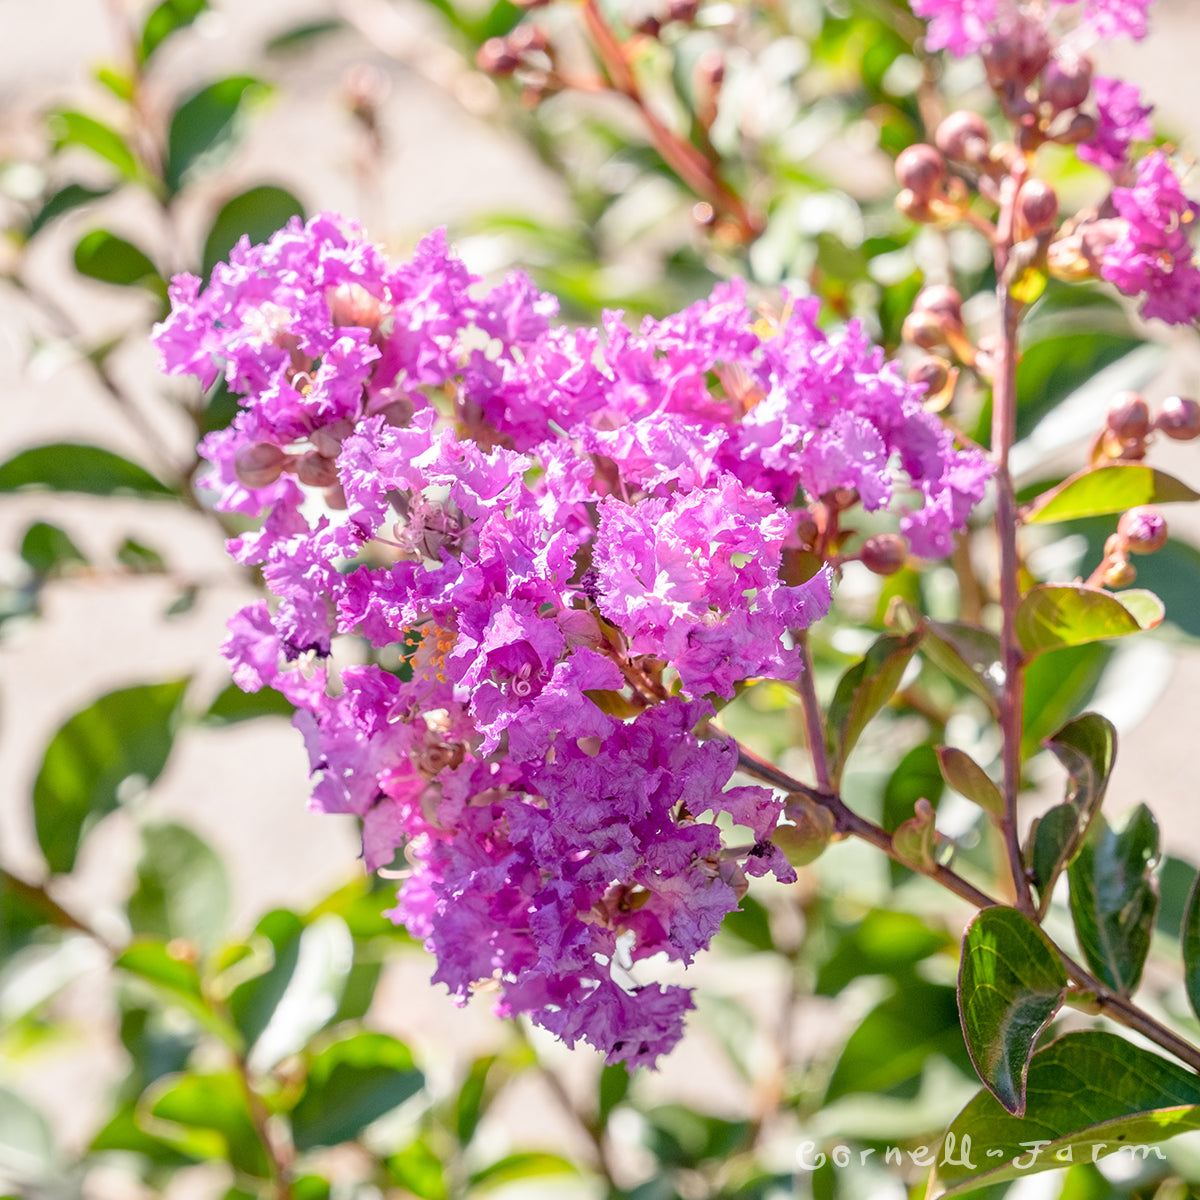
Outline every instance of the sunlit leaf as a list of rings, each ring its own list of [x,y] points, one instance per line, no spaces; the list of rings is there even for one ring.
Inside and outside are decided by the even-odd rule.
[[[246,1089],[236,1072],[168,1076],[152,1086],[142,1099],[139,1115],[148,1131],[180,1147],[184,1152],[209,1157],[224,1156],[238,1171],[265,1179],[270,1173],[269,1162],[249,1109]],[[203,1155],[203,1150],[210,1147],[218,1154]]]
[[[169,190],[174,194],[194,171],[217,165],[233,148],[240,134],[244,104],[250,98],[263,95],[269,89],[259,80],[250,76],[233,76],[208,84],[179,105],[171,118],[169,126],[165,178]]]
[[[149,13],[143,27],[139,50],[139,59],[144,63],[167,38],[176,31],[189,25],[208,7],[207,0],[164,0]]]
[[[172,497],[172,490],[140,466],[111,452],[91,445],[68,443],[55,443],[24,450],[0,466],[0,492],[16,491],[21,489],[78,492],[95,495],[131,494],[148,498]]]
[[[128,241],[104,229],[97,229],[83,236],[76,246],[74,256],[75,269],[82,275],[119,286],[143,285],[157,292],[165,293],[165,287],[152,260],[141,250]]]
[[[1200,493],[1166,473],[1141,464],[1107,464],[1080,472],[1037,499],[1023,515],[1026,523],[1044,523],[1126,511],[1134,506],[1200,499]]]
[[[1099,588],[1078,584],[1063,585],[1047,584],[1031,588],[1022,599],[1016,615],[1016,633],[1024,651],[1031,656],[1050,650],[1112,638],[1152,628],[1161,622],[1165,612],[1161,603],[1150,592],[1130,590],[1117,595]]]
[[[938,746],[936,752],[942,775],[949,786],[982,808],[994,818],[1002,819],[1004,815],[1004,799],[999,789],[978,764],[965,752],[954,747]]]
[[[246,236],[252,245],[265,242],[277,231],[284,227],[292,217],[304,218],[304,210],[299,200],[285,189],[274,186],[258,186],[236,196],[225,203],[215,218],[207,236],[204,248],[202,273],[207,278],[216,264],[227,259],[230,253],[241,237]],[[232,410],[236,412],[236,401]]]
[[[964,1037],[978,1075],[1007,1111],[1020,1115],[1025,1110],[1025,1076],[1038,1036],[1061,1006],[1068,983],[1066,972],[1051,943],[1041,929],[1015,908],[997,907],[983,909],[969,924],[964,934],[959,981],[959,1004]]]
[[[48,119],[49,127],[57,149],[70,145],[77,145],[85,147],[117,168],[122,175],[132,179],[138,175],[139,168],[132,151],[123,137],[115,130],[92,117],[78,111],[62,110],[51,114]]]

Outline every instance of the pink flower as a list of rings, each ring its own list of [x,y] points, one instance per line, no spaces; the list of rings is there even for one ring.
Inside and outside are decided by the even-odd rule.
[[[1142,104],[1139,88],[1109,77],[1096,76],[1093,80],[1098,112],[1096,133],[1078,148],[1079,157],[1114,175],[1127,163],[1129,145],[1135,141],[1145,141],[1153,137],[1153,126],[1148,118],[1154,107]]]

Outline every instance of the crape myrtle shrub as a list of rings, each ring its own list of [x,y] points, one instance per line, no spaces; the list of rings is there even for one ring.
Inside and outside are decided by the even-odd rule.
[[[1200,906],[1190,865],[1164,854],[1144,803],[1112,824],[1099,812],[1115,757],[1115,728],[1086,704],[1116,658],[1110,640],[1161,626],[1191,637],[1198,552],[1170,537],[1159,506],[1197,493],[1147,460],[1166,443],[1200,436],[1200,406],[1186,397],[1142,398],[1155,358],[1129,320],[1193,326],[1200,310],[1185,157],[1156,138],[1151,105],[1131,83],[1097,74],[1091,57],[1106,40],[1147,36],[1150,0],[933,0],[734,9],[685,3],[614,10],[589,1],[474,12],[438,3],[448,46],[397,37],[366,8],[342,6],[358,35],[525,133],[578,215],[562,227],[507,215],[480,218],[462,249],[499,248],[527,269],[480,279],[440,229],[392,256],[349,215],[316,214],[273,183],[228,198],[214,214],[198,273],[173,274],[147,250],[100,227],[75,242],[78,274],[155,296],[153,340],[165,373],[196,377],[203,390],[170,394],[196,425],[200,457],[158,473],[92,445],[31,446],[0,466],[0,486],[176,499],[227,533],[230,555],[267,593],[232,618],[223,648],[236,685],[201,704],[180,680],[112,691],[66,723],[48,748],[30,800],[44,874],[3,869],[4,999],[14,1049],[57,1022],[46,969],[92,943],[108,957],[130,1070],[106,1122],[78,1156],[58,1151],[44,1117],[9,1090],[0,1164],[18,1195],[132,1171],[155,1189],[187,1166],[216,1163],[221,1196],[471,1195],[552,1172],[556,1191],[615,1196],[960,1194],[1060,1168],[1062,1195],[1184,1195],[1197,1175],[1181,1133],[1200,1125],[1200,1051],[1186,1037],[1200,996]],[[286,712],[303,736],[317,811],[357,817],[367,873],[305,913],[268,912],[250,935],[228,928],[221,861],[190,829],[141,817],[142,859],[120,922],[91,922],[60,890],[94,824],[164,770],[177,731]],[[92,347],[36,276],[28,249],[111,193],[148,193],[173,236],[179,199],[220,165],[266,84],[236,75],[175,97],[154,58],[207,8],[171,0],[128,25],[128,62],[99,73],[124,116],[55,111],[39,187],[11,163],[12,291],[81,351],[106,399],[136,418],[106,345]],[[482,990],[510,1032],[496,1052],[427,1080],[424,1051],[376,1031],[369,1008],[382,965],[418,950],[433,954],[433,980],[460,1003]],[[699,1023],[753,1093],[740,1118],[712,1116],[690,1084],[683,1104],[649,1106],[638,1082]],[[475,1133],[509,1083],[531,1067],[586,1140],[580,1161],[534,1150],[505,1154]],[[777,963],[786,979],[779,1017],[674,981],[712,942]],[[79,571],[84,558],[67,531],[41,520],[27,530],[5,615],[35,615],[42,588]],[[361,139],[364,206],[377,199],[387,136],[382,75],[354,72],[344,97]],[[1017,490],[1014,447],[1060,406],[1075,415],[1075,443]],[[559,1080],[529,1024],[606,1061],[590,1102]],[[832,1045],[797,1055],[792,1031],[809,994],[839,998]],[[1066,798],[1035,817],[1020,799],[1044,745],[1067,772]],[[202,588],[167,557],[127,538],[116,569],[167,573],[179,581],[178,616]],[[321,21],[279,36],[267,54],[317,54],[338,23]],[[104,189],[70,177],[71,150],[85,149],[115,174]],[[1153,947],[1166,963],[1135,996]],[[831,150],[863,151],[848,173]],[[894,186],[870,175],[891,158]]]

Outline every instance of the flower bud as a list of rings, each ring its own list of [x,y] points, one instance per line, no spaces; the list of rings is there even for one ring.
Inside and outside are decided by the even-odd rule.
[[[903,215],[914,221],[924,222],[933,221],[933,214],[926,200],[920,199],[909,189],[903,189],[898,194],[895,202],[897,210]]]
[[[931,313],[913,311],[905,318],[902,328],[902,339],[922,349],[931,350],[946,343],[945,329],[942,323]]]
[[[1078,107],[1086,101],[1091,89],[1093,65],[1089,57],[1068,48],[1060,46],[1044,70],[1040,87],[1040,98],[1056,112]]]
[[[861,562],[874,574],[886,576],[894,574],[905,565],[908,555],[908,547],[904,538],[896,534],[879,534],[868,538],[863,544],[859,556]]]
[[[986,157],[990,139],[989,131],[985,120],[977,113],[961,109],[946,117],[939,125],[935,134],[935,144],[949,158],[971,163],[980,163]]]
[[[239,482],[249,489],[262,488],[276,481],[282,472],[288,456],[279,447],[269,443],[254,443],[239,447],[234,456],[234,469]]]
[[[1050,58],[1051,46],[1048,35],[1039,20],[1021,15],[1011,20],[1006,27],[998,31],[981,50],[989,81],[996,88],[1016,86],[1021,87],[1030,83],[1040,74]]]
[[[1137,554],[1149,554],[1161,549],[1167,540],[1168,532],[1166,521],[1158,509],[1150,504],[1131,508],[1121,516],[1116,532],[1130,552]]]
[[[1138,393],[1131,391],[1123,391],[1114,396],[1106,417],[1105,426],[1114,436],[1124,442],[1134,442],[1145,438],[1151,429],[1148,405]]]
[[[301,483],[314,487],[327,488],[339,482],[335,461],[314,450],[303,454],[298,461],[296,473]]]
[[[668,20],[688,24],[695,20],[699,7],[699,0],[669,0],[667,7],[667,14]]]
[[[1190,440],[1200,436],[1200,407],[1195,400],[1175,396],[1165,399],[1154,422],[1155,427],[1174,440]]]
[[[819,536],[819,530],[815,519],[808,510],[804,509],[799,512],[796,517],[795,538],[802,548],[809,550],[815,547]]]
[[[1104,571],[1101,581],[1106,588],[1117,588],[1127,586],[1135,581],[1137,573],[1135,568],[1125,558],[1117,558]]]
[[[354,425],[347,419],[343,418],[313,432],[310,439],[315,450],[322,455],[328,458],[336,458],[340,452],[342,441],[353,431]]]
[[[510,52],[522,59],[526,54],[536,52],[544,52],[548,46],[548,39],[545,31],[541,26],[530,24],[520,24],[507,36],[507,44]]]
[[[931,146],[922,143],[906,147],[898,156],[895,163],[896,177],[902,188],[908,189],[918,200],[927,201],[941,191],[946,177],[946,166],[942,155]]]
[[[1058,214],[1058,198],[1053,188],[1041,179],[1030,179],[1023,184],[1018,195],[1017,204],[1018,217],[1028,230],[1035,235],[1045,232],[1053,227]]]
[[[948,385],[950,365],[945,359],[930,355],[921,358],[908,369],[907,377],[910,383],[926,386],[926,397],[938,395]]]
[[[957,331],[963,328],[961,304],[961,296],[954,287],[947,285],[934,285],[923,289],[914,300],[913,311],[929,315],[936,319],[943,329],[950,331]]]
[[[1075,145],[1089,140],[1095,135],[1097,128],[1097,120],[1089,114],[1083,113],[1075,113],[1063,128],[1052,130],[1052,140],[1062,145]]]
[[[783,852],[793,866],[804,866],[814,861],[821,854],[832,839],[836,831],[836,819],[831,811],[803,794],[797,793],[789,797],[784,813],[794,824],[777,826],[771,839]]]
[[[492,37],[483,43],[476,54],[476,63],[480,70],[488,73],[501,75],[510,74],[521,64],[519,58],[511,49],[505,37]]]

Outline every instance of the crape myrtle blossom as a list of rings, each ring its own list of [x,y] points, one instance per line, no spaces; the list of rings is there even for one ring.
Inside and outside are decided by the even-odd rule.
[[[1153,136],[1153,126],[1149,119],[1153,106],[1142,104],[1140,90],[1135,86],[1112,78],[1097,76],[1091,81],[1097,109],[1097,123],[1094,135],[1078,147],[1079,157],[1094,164],[1111,175],[1117,176],[1127,164],[1129,146],[1136,141],[1149,141]]]
[[[829,608],[829,568],[802,579],[780,576],[804,503],[836,489],[876,510],[899,500],[914,553],[939,556],[983,493],[990,469],[977,450],[963,450],[856,325],[830,334],[818,328],[815,302],[788,303],[781,318],[755,321],[736,282],[678,314],[631,329],[614,313],[597,329],[550,326],[556,304],[517,273],[487,292],[434,233],[406,264],[393,265],[350,224],[324,213],[253,248],[244,240],[207,285],[183,276],[172,285],[172,312],[154,333],[165,371],[225,383],[242,401],[233,423],[201,443],[217,508],[262,518],[259,526],[228,543],[237,561],[259,566],[272,597],[233,617],[223,650],[242,689],[276,688],[294,704],[313,770],[313,808],[360,817],[367,868],[387,866],[402,847],[409,868],[394,914],[438,956],[436,977],[461,1001],[480,983],[498,984],[502,1013],[525,1013],[569,1043],[586,1039],[610,1060],[649,1065],[680,1038],[690,992],[636,981],[636,964],[660,953],[686,964],[706,945],[753,875],[795,876],[773,839],[783,800],[762,787],[729,787],[737,753],[709,723],[715,708],[751,677],[793,679],[801,668],[795,637]],[[337,670],[329,657],[335,638],[352,632],[372,644],[375,662]],[[716,815],[736,827],[724,846]]]

